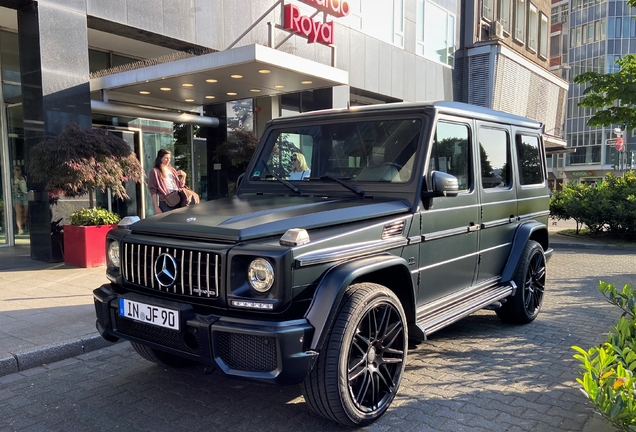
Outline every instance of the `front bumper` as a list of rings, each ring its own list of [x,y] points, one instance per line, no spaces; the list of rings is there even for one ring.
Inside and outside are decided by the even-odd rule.
[[[210,365],[217,365],[226,375],[277,384],[296,384],[303,381],[313,366],[318,354],[308,349],[314,329],[305,319],[281,322],[241,319],[195,313],[189,304],[174,302],[134,293],[126,294],[125,298],[139,302],[166,308],[179,310],[181,325],[178,331],[136,321],[119,316],[119,295],[113,291],[109,283],[93,291],[97,319],[96,326],[100,334],[109,341],[123,339],[135,342],[182,357]]]

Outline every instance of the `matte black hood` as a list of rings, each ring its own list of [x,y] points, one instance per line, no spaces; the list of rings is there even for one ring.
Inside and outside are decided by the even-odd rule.
[[[350,198],[329,198],[257,195],[245,195],[204,202],[194,206],[180,209],[144,219],[132,225],[132,233],[145,233],[236,242],[278,235],[291,228],[302,228],[309,229],[346,223],[407,212],[410,208],[408,203],[402,200]]]

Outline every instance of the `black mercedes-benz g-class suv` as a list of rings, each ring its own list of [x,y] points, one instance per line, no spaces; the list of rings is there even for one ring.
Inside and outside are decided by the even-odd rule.
[[[502,320],[515,323],[531,323],[542,305],[549,247],[547,224],[549,201],[541,124],[529,119],[460,103],[443,102],[426,104],[393,104],[316,112],[270,121],[235,197],[221,199],[151,217],[111,231],[107,239],[107,283],[94,291],[98,330],[108,341],[127,339],[141,356],[153,362],[176,367],[196,362],[219,369],[230,376],[279,384],[301,384],[306,403],[320,415],[347,426],[361,426],[376,420],[387,410],[398,390],[405,367],[409,340],[422,341],[435,331],[483,308],[493,309]]]

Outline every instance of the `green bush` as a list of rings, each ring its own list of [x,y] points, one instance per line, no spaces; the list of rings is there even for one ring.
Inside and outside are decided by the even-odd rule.
[[[561,191],[554,191],[550,204],[550,211],[553,218],[560,219],[574,219],[577,223],[577,234],[581,227],[586,226],[594,236],[604,230],[614,236],[619,236],[631,238],[636,238],[636,175],[634,171],[627,171],[620,178],[608,172],[604,182],[597,186],[573,183],[567,183]]]
[[[102,208],[85,208],[73,212],[71,216],[71,225],[82,226],[93,226],[117,224],[120,220],[119,215]]]
[[[636,295],[630,285],[625,285],[620,292],[616,290],[615,286],[601,281],[599,285],[599,290],[607,299],[611,303],[621,308],[624,312],[604,343],[599,346],[585,350],[577,346],[571,347],[578,353],[573,356],[581,363],[583,371],[581,378],[577,378],[577,382],[583,387],[583,391],[599,412],[617,428],[624,431],[636,431],[636,380],[634,376],[636,369]]]

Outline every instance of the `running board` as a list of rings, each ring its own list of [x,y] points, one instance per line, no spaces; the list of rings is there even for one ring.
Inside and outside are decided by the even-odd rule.
[[[515,283],[511,281],[504,285],[493,285],[477,288],[473,287],[462,291],[456,294],[442,298],[418,310],[417,317],[417,325],[423,333],[425,339],[432,333],[496,302],[514,294],[516,289]]]

